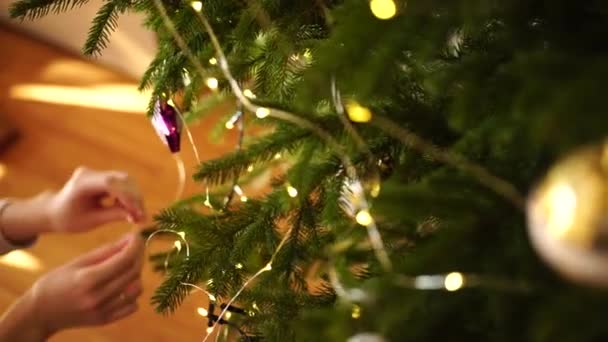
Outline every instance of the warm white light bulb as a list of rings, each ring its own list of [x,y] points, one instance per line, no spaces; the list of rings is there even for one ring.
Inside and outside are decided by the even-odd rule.
[[[234,128],[234,124],[233,124],[232,120],[230,120],[226,122],[225,127],[230,130]]]
[[[224,315],[225,319],[227,319],[227,320],[231,318],[232,314],[231,312],[226,312]]]
[[[209,59],[209,64],[214,65],[216,65],[218,61],[217,60],[215,57],[213,57]]]
[[[277,153],[274,155],[274,159],[277,160],[281,158],[282,157],[281,153]]]
[[[181,251],[182,246],[181,241],[177,240],[175,241],[174,242],[174,247],[176,248],[178,252]]]
[[[197,310],[197,312],[200,316],[207,317],[208,315],[208,311],[205,309],[201,307],[200,306]]]
[[[209,326],[206,330],[207,334],[211,334],[213,332],[214,328],[212,325],[210,328]]]
[[[265,271],[269,271],[272,270],[272,266],[271,263],[268,263],[264,268],[263,270]]]
[[[349,101],[346,105],[347,113],[350,120],[354,122],[362,123],[369,122],[372,117],[372,112],[367,108],[362,106],[355,101]]]
[[[190,4],[193,9],[198,12],[201,12],[202,10],[203,5],[201,1],[192,1]]]
[[[249,89],[244,89],[243,91],[243,95],[248,98],[252,98],[250,99],[256,98],[255,94]]]
[[[368,226],[373,223],[373,219],[371,215],[368,210],[364,209],[365,210],[362,210],[357,213],[355,218],[357,223],[364,226]]]
[[[182,239],[186,239],[185,238],[186,233],[182,231],[177,233]]]
[[[460,289],[463,285],[464,283],[464,278],[462,274],[458,272],[453,272],[448,274],[445,278],[444,283],[445,289],[448,291],[456,291]]]
[[[217,78],[213,77],[210,77],[205,80],[206,85],[210,88],[210,89],[215,90],[218,88],[219,84],[219,82]]]
[[[294,198],[297,197],[298,193],[298,190],[292,186],[288,186],[287,189],[287,191],[290,197]]]
[[[262,119],[270,115],[270,110],[267,108],[263,107],[259,107],[256,111],[256,116],[261,119]]]
[[[243,196],[240,197],[241,202],[246,202],[248,201],[248,197],[243,195]]]
[[[392,0],[370,0],[370,8],[374,16],[382,20],[386,20],[391,18],[395,16],[397,9],[395,2]]]
[[[242,269],[243,267],[244,266],[240,263],[237,263],[235,266],[236,269]]]
[[[359,319],[361,315],[361,310],[359,305],[354,305],[351,312],[351,317],[354,319]]]
[[[249,165],[247,169],[247,172],[252,172],[254,170],[254,166],[253,165]]]

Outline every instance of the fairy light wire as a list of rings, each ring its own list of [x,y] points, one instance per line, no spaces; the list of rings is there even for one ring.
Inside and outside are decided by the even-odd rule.
[[[480,183],[511,202],[514,206],[521,210],[525,210],[525,197],[518,191],[514,185],[503,179],[491,173],[485,168],[466,159],[462,156],[456,155],[443,151],[438,147],[426,141],[416,134],[407,129],[402,127],[386,117],[375,116],[372,122],[390,135],[396,138],[409,147],[417,151],[428,155],[434,159],[460,170],[464,171],[475,176]]]
[[[341,145],[333,138],[331,134],[310,121],[285,111],[273,108],[267,108],[270,116],[286,121],[291,122],[301,127],[309,129],[314,132],[328,144],[336,153],[341,160],[345,168],[347,175],[352,179],[359,179],[355,168]],[[227,59],[211,26],[202,11],[195,11],[196,15],[203,24],[209,35],[219,58],[219,65],[235,94],[244,107],[253,112],[265,107],[258,106],[250,102],[243,92],[236,79],[232,76]],[[374,222],[367,226],[368,235],[372,244],[376,256],[385,271],[390,271],[392,268],[392,263],[385,248],[380,234]],[[367,209],[367,203],[364,203],[362,210]],[[158,2],[161,0],[154,0]]]

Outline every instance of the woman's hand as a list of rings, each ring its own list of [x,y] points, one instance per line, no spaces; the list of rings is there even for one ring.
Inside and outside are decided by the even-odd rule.
[[[81,167],[77,169],[61,190],[55,193],[51,192],[46,192],[30,199],[13,201],[0,215],[0,227],[5,238],[17,245],[26,244],[41,233],[50,232],[83,232],[94,228],[100,225],[114,221],[128,220],[132,222],[139,223],[145,221],[145,213],[142,197],[135,184],[126,173],[117,171],[96,171]]]
[[[126,220],[133,222],[142,222],[145,218],[143,201],[140,193],[135,184],[126,173],[117,171],[107,171],[103,172],[82,168],[78,168],[63,188],[49,199],[48,215],[49,219],[49,229],[53,231],[70,232],[83,232],[108,222]]]
[[[0,341],[43,341],[58,331],[68,328],[107,324],[123,318],[137,311],[136,301],[142,292],[140,273],[141,275],[144,243],[137,233],[130,233],[117,242],[111,243],[82,256],[48,273],[38,280],[34,285],[0,320]]]

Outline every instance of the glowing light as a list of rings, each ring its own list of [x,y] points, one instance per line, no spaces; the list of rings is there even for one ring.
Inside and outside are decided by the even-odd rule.
[[[263,107],[259,107],[256,111],[256,116],[261,119],[262,119],[270,115],[270,110],[267,108]]]
[[[357,223],[364,226],[368,226],[373,223],[373,219],[371,215],[368,210],[362,210],[357,213],[355,218]]]
[[[182,77],[184,84],[186,87],[190,85],[191,83],[191,79],[188,70],[185,68],[183,68]]]
[[[369,122],[372,117],[371,111],[367,108],[362,106],[354,101],[349,101],[346,106],[348,115],[351,121],[360,123]]]
[[[9,89],[9,97],[14,99],[56,104],[108,110],[119,112],[142,114],[149,101],[150,93],[143,93],[138,90],[136,85],[132,84],[115,84],[109,83],[86,87],[39,84],[21,84],[13,86]]]
[[[236,263],[238,264],[235,264],[235,268],[238,269],[242,269],[243,267],[244,266],[240,263]]]
[[[250,89],[244,89],[243,92],[243,94],[245,97],[253,99],[257,97],[256,96]]]
[[[224,315],[225,319],[230,319],[232,315],[232,313],[228,311],[228,313],[227,311]]]
[[[214,295],[210,294],[208,296],[210,301],[214,302],[216,301],[216,297]]]
[[[213,332],[214,328],[212,325],[210,328],[209,326],[206,330],[207,334],[211,334]]]
[[[205,283],[209,286],[212,285],[214,281],[212,280],[214,279],[210,279]]]
[[[265,271],[269,271],[272,270],[272,266],[271,263],[268,263],[264,268],[263,270]]]
[[[240,197],[241,202],[246,202],[248,201],[248,197],[244,195]]]
[[[244,193],[241,187],[237,184],[235,184],[233,190],[234,188],[234,190],[238,195],[242,196]]]
[[[249,173],[253,172],[254,168],[254,167],[253,165],[249,165],[247,169],[247,173],[248,171]]]
[[[277,153],[274,155],[274,159],[277,160],[281,158],[282,157],[281,153]]]
[[[213,57],[209,59],[209,64],[213,65],[217,65],[218,62],[216,58],[214,57]]]
[[[193,9],[197,12],[201,12],[202,10],[203,5],[201,1],[192,1],[190,4]]]
[[[375,182],[372,187],[372,188],[370,192],[371,196],[375,198],[379,196],[381,189],[381,187],[380,182]]]
[[[213,77],[210,77],[205,80],[206,85],[210,88],[210,89],[215,90],[218,88],[219,84],[219,82],[217,78]]]
[[[208,311],[205,309],[201,307],[200,306],[197,310],[197,312],[200,316],[207,317],[208,315]]]
[[[547,226],[551,231],[559,237],[563,236],[573,224],[575,219],[577,203],[577,198],[574,190],[569,184],[559,184],[549,190],[547,195],[549,202],[549,210]]]
[[[449,291],[456,291],[463,287],[464,281],[464,279],[462,274],[458,272],[453,272],[448,274],[445,278],[444,283],[445,289]]]
[[[234,122],[233,124],[232,120],[230,120],[226,122],[225,127],[230,130],[234,128]]]
[[[352,311],[351,313],[351,317],[354,319],[359,319],[361,315],[361,310],[359,305],[353,305]]]
[[[298,193],[298,190],[295,188],[291,186],[288,186],[287,189],[288,195],[293,198],[297,197]]]
[[[370,8],[374,16],[382,20],[386,20],[391,18],[395,16],[397,9],[395,2],[392,0],[370,0]]]
[[[212,205],[209,198],[206,198],[203,204],[208,207],[211,208],[212,208]]]
[[[254,302],[252,306],[252,308],[258,311],[260,311],[258,305],[257,307],[257,303]]]
[[[40,260],[36,257],[30,253],[22,250],[15,250],[1,257],[0,258],[0,263],[7,266],[24,270],[32,272],[40,271],[42,268],[42,264]]]
[[[180,232],[178,232],[178,234],[181,238],[185,240],[185,237],[186,233],[182,231]]]
[[[179,252],[181,251],[182,247],[181,241],[177,240],[175,241],[174,242],[174,246],[177,250]]]

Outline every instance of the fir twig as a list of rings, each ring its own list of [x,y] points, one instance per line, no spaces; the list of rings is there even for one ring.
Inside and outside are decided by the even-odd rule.
[[[40,18],[49,14],[50,11],[56,14],[70,10],[81,6],[87,3],[90,0],[21,0],[12,4],[9,8],[9,13],[12,18],[17,18],[22,20],[27,19],[31,20]]]

